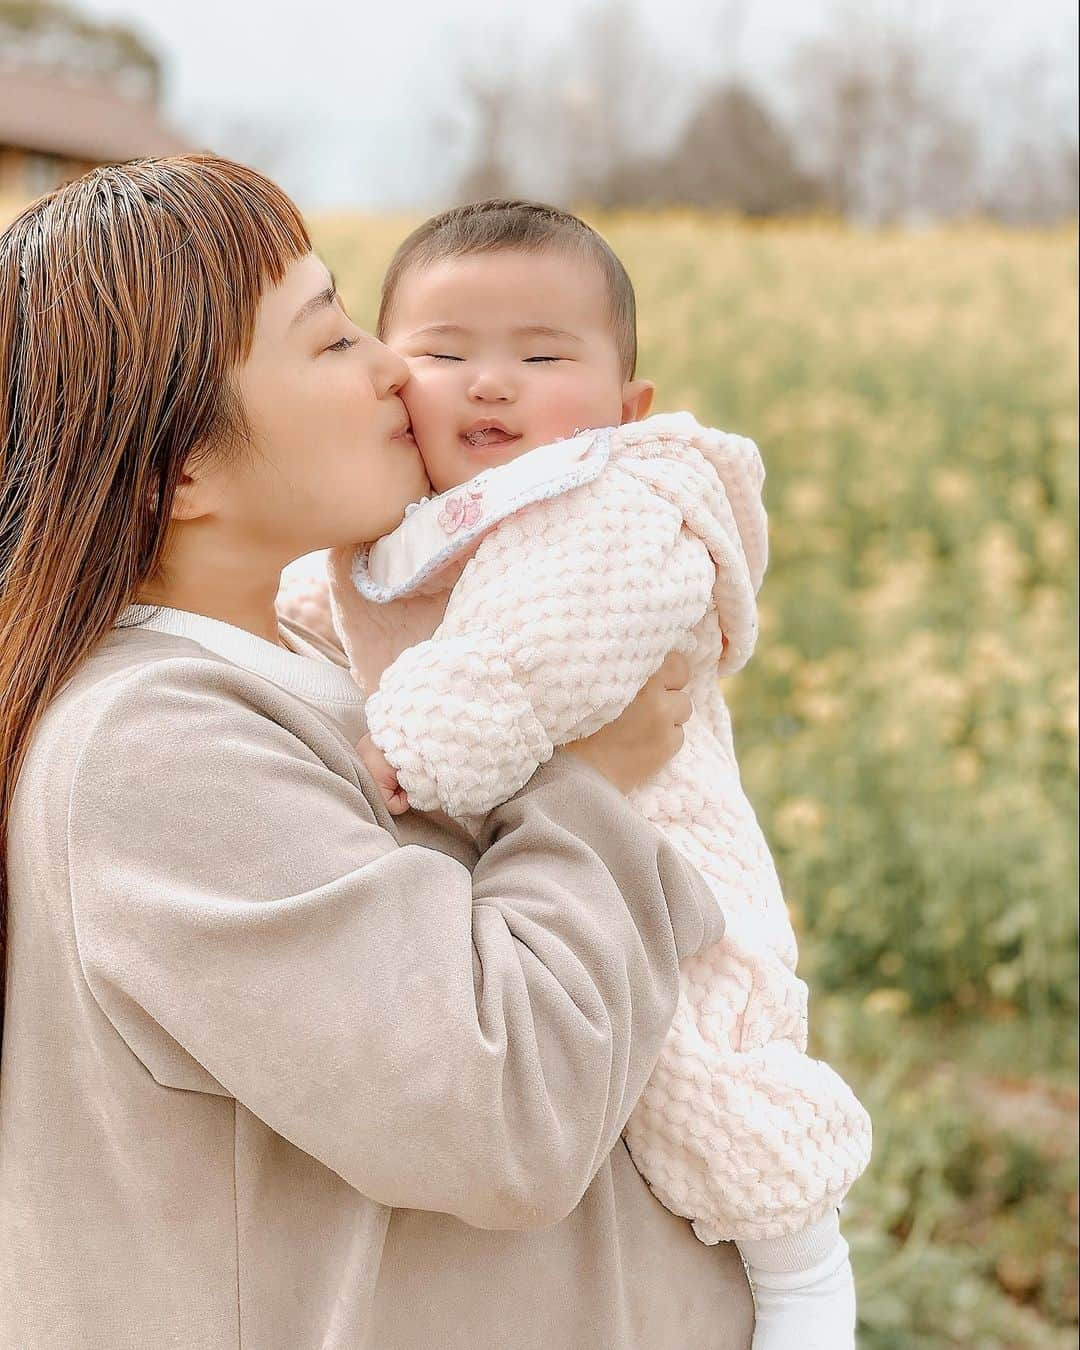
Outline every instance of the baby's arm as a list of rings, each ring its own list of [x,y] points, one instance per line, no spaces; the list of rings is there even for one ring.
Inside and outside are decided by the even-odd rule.
[[[422,810],[441,809],[460,817],[484,812],[516,791],[559,744],[589,736],[621,713],[672,650],[688,650],[692,630],[707,609],[716,570],[703,546],[683,530],[682,514],[633,477],[612,466],[598,481],[505,519],[482,543],[455,587],[442,623],[431,639],[406,651],[386,670],[366,709],[371,738],[395,769],[412,806]]]

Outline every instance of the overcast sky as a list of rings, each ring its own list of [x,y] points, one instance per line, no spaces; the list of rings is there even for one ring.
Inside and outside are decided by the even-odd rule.
[[[307,206],[352,205],[374,209],[429,206],[447,192],[467,142],[459,89],[463,71],[474,79],[499,78],[510,58],[540,65],[571,52],[584,13],[596,0],[379,0],[79,0],[83,11],[131,23],[161,56],[166,72],[166,110],[173,123],[196,141],[258,161],[260,153],[275,153],[274,173]],[[798,43],[836,14],[833,0],[726,0],[746,8],[738,48],[730,52],[718,16],[725,11],[725,0],[640,0],[636,8],[653,44],[690,83],[716,75],[730,61],[780,102],[786,93],[792,55]],[[990,80],[1032,56],[1044,55],[1051,68],[1062,117],[1074,117],[1076,74],[1076,4],[1066,0],[922,0],[922,9],[962,34],[971,52],[964,69],[969,78]]]

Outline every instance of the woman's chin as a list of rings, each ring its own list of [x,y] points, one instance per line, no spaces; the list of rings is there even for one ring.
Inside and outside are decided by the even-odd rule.
[[[406,506],[432,495],[434,490],[426,467],[422,459],[417,455],[417,470],[410,473],[407,482],[403,484],[404,494],[401,504],[401,513],[403,516]]]

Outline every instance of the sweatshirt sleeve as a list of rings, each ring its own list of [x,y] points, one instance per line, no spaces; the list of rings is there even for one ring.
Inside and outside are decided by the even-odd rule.
[[[672,650],[691,650],[693,629],[708,608],[716,571],[705,546],[683,528],[683,512],[640,479],[615,467],[594,483],[505,519],[482,543],[455,586],[442,623],[432,638],[408,649],[387,668],[365,708],[372,738],[395,769],[413,807],[461,816],[483,813],[518,789],[558,745],[589,735],[618,716]]]
[[[571,1212],[617,1139],[658,1057],[676,1004],[679,960],[719,936],[723,924],[701,878],[599,776],[562,755],[485,821],[475,872],[439,852],[397,844],[388,815],[368,802],[362,768],[348,744],[298,701],[228,665],[176,659],[129,678],[88,728],[73,782],[69,818],[69,869],[76,940],[88,984],[102,1011],[156,1080],[167,1086],[230,1094],[284,1137],[382,1204],[446,1212],[480,1228],[549,1226]]]

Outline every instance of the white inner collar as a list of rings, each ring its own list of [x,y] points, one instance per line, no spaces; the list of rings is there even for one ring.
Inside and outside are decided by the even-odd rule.
[[[320,656],[314,648],[308,648],[309,654],[285,649],[233,625],[203,615],[171,608],[137,604],[124,609],[117,622],[117,628],[140,628],[189,639],[236,665],[248,670],[307,700],[340,708],[362,705],[364,694],[346,671]],[[282,637],[290,643],[306,646],[296,635],[282,629]]]
[[[609,460],[612,431],[608,428],[581,433],[573,438],[539,447],[506,464],[489,468],[454,489],[410,507],[400,526],[355,557],[352,578],[362,596],[385,604],[414,590],[453,559],[467,552],[502,520],[535,503],[548,500],[594,480]]]

